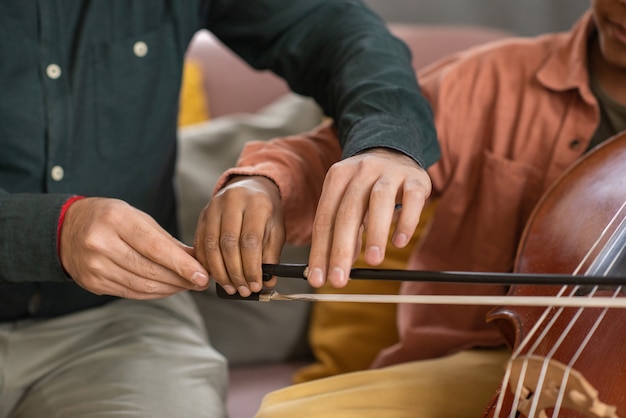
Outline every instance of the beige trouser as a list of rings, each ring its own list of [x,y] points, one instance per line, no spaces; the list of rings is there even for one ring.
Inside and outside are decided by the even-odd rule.
[[[432,360],[412,362],[380,369],[350,373],[299,384],[270,393],[264,399],[256,417],[261,418],[354,418],[479,418],[499,385],[504,373],[504,366],[511,354],[508,349],[492,350],[469,350],[447,357]]]
[[[189,295],[182,293],[169,298],[146,302],[120,300],[101,307],[52,319],[0,324],[0,417],[129,417],[224,417],[227,371],[225,359],[209,346],[202,321]]]

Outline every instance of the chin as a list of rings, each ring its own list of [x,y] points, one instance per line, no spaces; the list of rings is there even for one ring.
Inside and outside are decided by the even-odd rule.
[[[617,39],[610,33],[600,32],[599,36],[601,53],[604,60],[610,66],[623,71],[626,71],[626,44]]]
[[[622,48],[613,48],[609,45],[606,45],[601,48],[604,59],[609,66],[619,71],[626,72],[626,49]]]

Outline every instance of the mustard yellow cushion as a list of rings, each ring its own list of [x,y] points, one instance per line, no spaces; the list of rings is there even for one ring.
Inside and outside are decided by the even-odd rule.
[[[367,369],[381,349],[388,347],[398,341],[396,322],[396,304],[367,303],[316,302],[312,308],[309,332],[309,339],[315,362],[300,369],[294,376],[294,382],[299,383],[344,373]],[[376,268],[387,269],[405,269],[410,254],[419,238],[425,225],[432,215],[433,205],[429,205],[424,209],[420,223],[408,246],[400,249],[388,243],[384,262]],[[398,294],[400,282],[394,281],[352,280],[345,288],[337,289],[327,285],[316,291],[322,293],[391,294]],[[358,268],[372,268],[363,259],[362,252],[354,265]]]
[[[210,117],[208,101],[203,83],[202,69],[199,63],[192,61],[186,61],[184,66],[180,94],[180,100],[178,122],[179,127],[207,121]]]

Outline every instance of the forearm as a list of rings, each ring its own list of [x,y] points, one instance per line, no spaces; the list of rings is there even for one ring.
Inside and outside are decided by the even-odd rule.
[[[426,168],[440,156],[429,106],[420,93],[411,64],[411,57],[408,48],[390,33],[382,21],[359,2],[339,0],[309,0],[304,7],[304,2],[268,2],[281,5],[280,12],[267,5],[265,12],[247,0],[225,1],[220,4],[237,3],[238,9],[223,7],[219,17],[227,17],[221,22],[211,20],[209,28],[228,45],[256,68],[271,69],[286,79],[294,91],[314,97],[327,113],[337,121],[344,157],[355,155],[365,149],[382,146],[395,149],[409,155]],[[239,12],[247,2],[249,11],[245,13]]]

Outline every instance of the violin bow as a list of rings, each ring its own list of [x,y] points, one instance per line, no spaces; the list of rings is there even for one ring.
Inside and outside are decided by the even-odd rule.
[[[225,299],[240,300],[250,300],[266,302],[273,301],[319,301],[342,302],[391,303],[408,303],[431,304],[539,306],[573,306],[626,308],[626,298],[580,296],[564,298],[556,298],[552,296],[527,296],[523,297],[503,296],[421,295],[324,294],[312,293],[282,294],[272,289],[264,289],[247,297],[240,296],[239,294],[229,295],[220,286],[216,285],[218,297]],[[626,285],[626,276],[598,276],[555,274],[537,274],[478,272],[434,271],[355,268],[350,271],[350,279],[453,283],[498,284],[506,285],[517,284],[548,285],[613,286]],[[304,264],[263,264],[263,280],[267,281],[274,277],[294,278],[306,280],[308,266]]]

